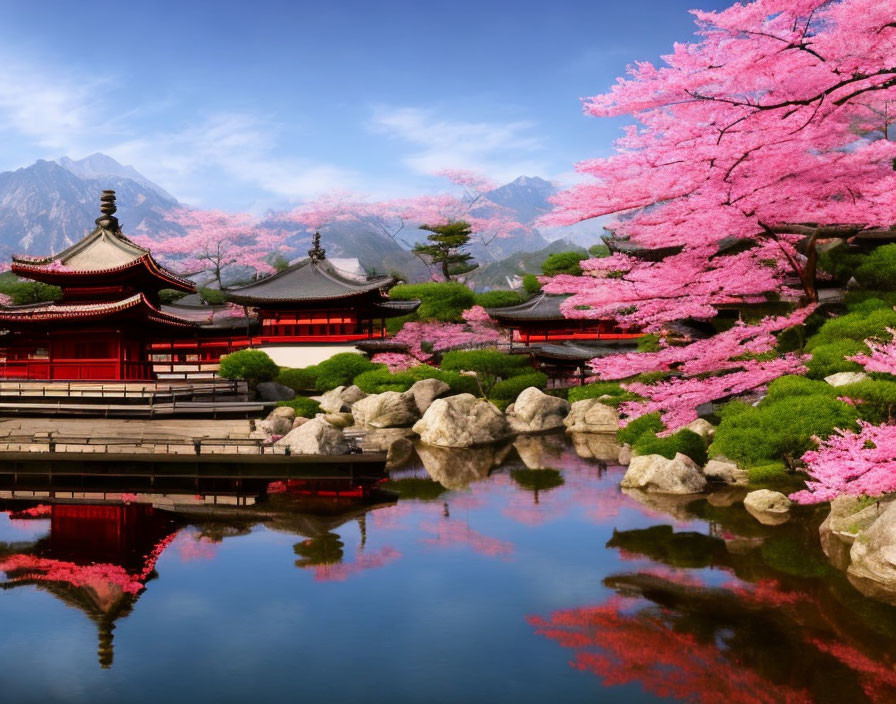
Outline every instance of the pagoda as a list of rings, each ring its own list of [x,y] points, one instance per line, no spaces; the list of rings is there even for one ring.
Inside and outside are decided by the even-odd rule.
[[[197,322],[161,309],[159,291],[166,288],[187,292],[195,292],[193,284],[160,266],[150,253],[123,235],[117,217],[114,191],[105,190],[101,197],[101,214],[93,231],[80,241],[58,254],[45,257],[13,256],[12,272],[22,277],[61,287],[62,295],[57,302],[0,307],[0,324],[5,330],[0,343],[0,376],[8,378],[49,379],[141,380],[154,378],[153,365],[148,356],[149,343],[155,339],[182,336],[197,327]]]
[[[257,332],[251,336],[251,344],[266,350],[278,363],[299,366],[322,359],[310,359],[308,346],[319,345],[343,345],[386,336],[385,319],[413,313],[420,301],[389,301],[386,291],[397,282],[390,276],[366,277],[352,276],[334,266],[326,257],[320,241],[320,233],[315,233],[308,257],[271,276],[241,287],[229,289],[226,293],[228,300],[252,312],[257,321]],[[284,346],[301,345],[304,362],[295,362]],[[332,347],[321,351],[320,357],[325,358],[335,351]]]

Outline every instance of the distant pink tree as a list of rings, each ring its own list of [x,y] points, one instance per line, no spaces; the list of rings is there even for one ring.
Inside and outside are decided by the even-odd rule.
[[[802,455],[811,480],[806,482],[807,489],[791,495],[791,499],[803,504],[811,504],[829,501],[840,495],[867,496],[878,496],[896,491],[896,425],[875,426],[859,420],[860,431],[838,430],[825,440],[819,441],[818,448]]]
[[[223,288],[222,274],[227,268],[233,266],[245,266],[261,273],[273,273],[274,269],[268,260],[283,244],[286,235],[273,230],[259,228],[256,220],[251,215],[202,210],[180,209],[170,215],[169,220],[183,230],[183,234],[172,234],[159,239],[154,239],[144,235],[132,238],[140,245],[160,255],[166,260],[189,272],[208,272],[213,276],[219,287]]]

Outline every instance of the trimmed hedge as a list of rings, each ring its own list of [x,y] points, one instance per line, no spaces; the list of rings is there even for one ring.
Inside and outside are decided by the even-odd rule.
[[[286,386],[297,392],[316,390],[316,383],[318,374],[318,370],[317,366],[310,366],[305,368],[282,368],[276,379],[277,382]]]
[[[631,421],[625,426],[621,428],[617,431],[617,438],[620,443],[626,443],[633,446],[642,435],[649,433],[655,435],[665,429],[665,425],[662,421],[659,413],[649,413]]]
[[[328,391],[339,386],[350,385],[355,377],[365,372],[384,367],[381,365],[374,364],[365,355],[347,352],[338,354],[316,365],[316,373],[315,388],[320,391]]]
[[[542,264],[541,268],[544,275],[549,276],[554,276],[559,274],[582,275],[582,270],[580,264],[581,261],[589,258],[585,252],[579,251],[556,252],[549,255]]]
[[[641,434],[632,446],[636,454],[641,455],[657,454],[672,460],[678,452],[685,455],[702,467],[707,461],[707,453],[705,441],[701,436],[688,429],[683,429],[667,437],[658,437],[654,432],[648,431]]]
[[[218,374],[224,378],[245,380],[253,386],[259,383],[273,380],[278,376],[280,369],[268,354],[260,350],[252,349],[247,349],[232,353],[221,358]]]
[[[526,274],[523,276],[522,285],[524,290],[531,296],[541,292],[542,287],[536,275],[532,274]]]
[[[389,290],[389,297],[394,300],[410,300],[419,299],[421,303],[416,313],[416,319],[423,320],[437,320],[447,322],[462,322],[461,313],[475,304],[475,296],[471,289],[460,283],[454,282],[429,282],[425,283],[398,285]]]
[[[612,397],[603,401],[606,405],[617,406],[622,403],[628,401],[639,400],[639,396],[624,389],[616,382],[597,382],[569,389],[567,397],[570,403],[578,401],[606,396]]]
[[[533,372],[512,377],[509,379],[497,382],[492,388],[489,398],[493,401],[505,401],[509,403],[514,402],[521,392],[527,388],[531,387],[535,387],[543,390],[547,383],[547,376],[541,372]]]
[[[402,392],[406,391],[418,381],[430,378],[438,379],[449,385],[452,393],[471,393],[475,395],[480,393],[475,378],[425,365],[419,365],[402,371],[393,373],[386,368],[370,370],[355,377],[353,383],[367,393],[382,393],[386,391],[395,391]]]
[[[862,371],[861,365],[845,358],[856,354],[869,352],[867,346],[862,342],[851,339],[843,339],[826,344],[816,346],[812,351],[812,358],[807,362],[808,375],[815,379],[823,379],[828,376],[839,372],[854,371]]]
[[[517,292],[509,290],[495,290],[482,293],[475,294],[475,304],[487,308],[498,308],[512,306],[520,304],[526,299]]]
[[[320,405],[318,401],[305,397],[300,396],[290,400],[277,402],[276,406],[281,407],[289,407],[295,410],[297,416],[308,418],[314,418],[315,415],[320,412]]]
[[[481,349],[477,350],[449,351],[443,357],[441,364],[442,369],[457,372],[466,371],[475,373],[485,395],[489,396],[494,385],[499,381],[523,374],[531,373],[532,369],[528,356],[506,354],[493,349]]]

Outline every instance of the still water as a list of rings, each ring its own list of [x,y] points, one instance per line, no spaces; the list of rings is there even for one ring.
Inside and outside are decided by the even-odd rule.
[[[783,527],[763,527],[745,513],[731,490],[695,500],[629,496],[617,488],[624,469],[581,457],[601,452],[582,441],[574,447],[561,436],[519,440],[516,446],[459,452],[424,452],[395,474],[390,486],[402,496],[397,502],[365,507],[308,502],[282,492],[246,511],[174,512],[148,508],[133,497],[126,507],[67,506],[26,511],[6,503],[0,517],[0,624],[0,691],[4,702],[361,702],[896,702],[896,609],[865,599],[827,562],[818,544],[819,512],[805,511]]]

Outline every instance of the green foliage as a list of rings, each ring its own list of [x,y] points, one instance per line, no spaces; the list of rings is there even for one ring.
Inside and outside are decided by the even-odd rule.
[[[560,274],[569,274],[578,276],[582,274],[580,262],[589,257],[586,253],[579,251],[569,251],[567,252],[558,252],[549,255],[542,264],[542,273],[547,276],[554,276]]]
[[[896,244],[888,244],[876,248],[872,252],[865,256],[860,264],[855,270],[853,274],[858,282],[866,289],[875,289],[889,291],[896,290]]]
[[[432,320],[437,320],[445,322],[458,322],[462,321],[461,313],[476,304],[475,295],[469,288],[462,284],[455,282],[429,282],[427,283],[398,285],[389,290],[390,298],[396,300],[413,300],[418,299],[422,302],[416,313],[416,318],[411,317],[407,319]]]
[[[722,419],[716,431],[709,455],[721,454],[746,466],[767,464],[773,461],[783,461],[789,465],[814,445],[813,436],[824,438],[831,434],[835,428],[854,428],[859,414],[855,408],[838,400],[825,391],[809,395],[807,386],[787,381],[755,407],[742,403],[728,403],[720,415]],[[793,395],[786,395],[788,385],[792,387]]]
[[[161,289],[159,292],[159,299],[162,304],[171,304],[181,299],[187,295],[185,292],[173,289]]]
[[[11,277],[12,280],[0,282],[0,292],[9,296],[14,304],[21,305],[59,300],[63,294],[61,288],[40,282],[27,282]]]
[[[279,373],[279,368],[273,360],[263,351],[254,349],[247,349],[232,353],[221,358],[218,375],[228,379],[239,379],[246,380],[251,387],[259,383],[273,380]]]
[[[851,313],[828,320],[808,342],[805,348],[812,353],[818,347],[847,339],[859,342],[869,338],[880,338],[886,335],[886,328],[891,327],[896,327],[896,312],[888,307],[879,307],[873,298],[860,303]]]
[[[315,388],[320,391],[328,391],[339,386],[350,385],[355,377],[365,372],[384,367],[373,363],[366,357],[360,354],[346,352],[337,354],[316,366],[316,375]]]
[[[367,393],[382,393],[386,391],[395,391],[402,392],[406,391],[418,381],[430,378],[438,379],[449,385],[452,394],[465,393],[479,394],[478,385],[475,378],[425,365],[419,365],[393,374],[386,368],[379,368],[362,373],[355,378],[353,383]]]
[[[661,338],[659,334],[649,333],[651,334],[645,334],[640,338],[638,339],[637,346],[637,350],[640,352],[659,352],[661,348],[660,341]]]
[[[820,253],[818,260],[818,268],[823,271],[829,273],[839,284],[845,284],[861,264],[865,258],[863,255],[855,253],[849,252],[845,246],[838,246]]]
[[[458,276],[473,270],[479,266],[472,261],[472,255],[466,251],[472,232],[470,224],[462,220],[458,220],[442,225],[423,225],[419,228],[432,233],[427,236],[428,244],[419,243],[413,247],[413,253],[440,267],[442,275],[446,281],[451,281],[452,276]]]
[[[748,480],[751,485],[762,485],[777,484],[789,475],[786,465],[782,462],[778,461],[755,465],[748,468]]]
[[[643,415],[638,418],[631,421],[624,427],[620,428],[617,433],[617,438],[620,443],[626,443],[633,446],[641,436],[648,433],[653,435],[665,429],[659,413],[651,413]]]
[[[617,382],[597,382],[569,389],[567,398],[572,403],[578,401],[605,396],[613,397],[610,399],[605,399],[604,404],[616,406],[621,402],[637,400],[641,397],[625,390]]]
[[[847,360],[846,357],[861,353],[868,352],[867,346],[863,343],[852,339],[844,339],[815,347],[812,351],[812,357],[807,364],[809,376],[816,379],[822,379],[832,374],[847,371],[861,371],[862,367],[858,363]]]
[[[221,305],[227,302],[227,298],[225,293],[218,289],[204,287],[199,289],[200,298],[209,305]]]
[[[834,570],[819,551],[806,549],[805,541],[797,536],[779,532],[774,532],[767,540],[763,541],[761,548],[762,559],[769,566],[783,573],[799,577],[810,578],[824,577]]]
[[[276,404],[279,407],[289,407],[295,410],[297,416],[308,418],[313,418],[316,414],[320,412],[320,406],[319,402],[307,397],[300,396],[287,401],[281,401]]]
[[[860,310],[870,301],[872,306],[869,310],[896,306],[896,291],[855,290],[847,291],[843,301],[849,312]]]
[[[494,290],[482,293],[475,294],[475,304],[487,308],[498,308],[517,305],[525,300],[518,292],[509,290]]]
[[[516,355],[509,355],[496,350],[484,349],[479,350],[449,351],[443,357],[441,365],[442,369],[457,372],[465,371],[475,373],[484,396],[489,396],[492,388],[498,381],[531,372],[531,367],[528,356]]]
[[[318,372],[318,366],[310,366],[305,368],[281,368],[276,381],[298,392],[315,390]]]
[[[542,287],[536,275],[532,274],[525,274],[522,281],[523,289],[531,296],[541,292]]]
[[[896,382],[878,379],[867,379],[860,382],[846,385],[832,389],[836,395],[860,402],[858,409],[863,419],[876,424],[880,424],[892,420],[896,409]]]
[[[648,431],[641,434],[632,445],[634,451],[639,455],[657,454],[669,459],[673,459],[677,453],[685,454],[701,466],[707,462],[707,454],[705,441],[701,436],[688,429],[683,429],[667,437],[658,437],[654,432]]]
[[[547,377],[544,373],[538,372],[532,372],[512,377],[494,384],[489,395],[490,400],[498,402],[505,401],[509,403],[514,402],[519,394],[528,387],[535,387],[543,390],[547,383]]]
[[[589,247],[588,252],[591,257],[596,258],[604,258],[609,257],[611,253],[608,246],[604,244],[596,244]]]
[[[833,397],[840,395],[835,388],[823,381],[818,381],[795,375],[789,375],[778,378],[770,384],[763,403],[770,403],[788,397],[819,395]]]

